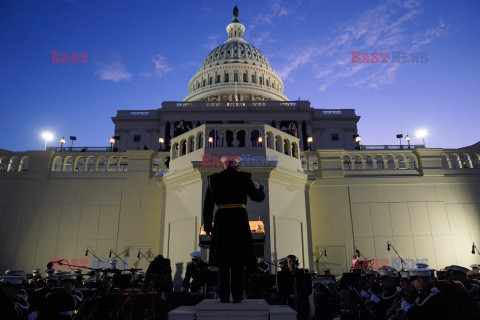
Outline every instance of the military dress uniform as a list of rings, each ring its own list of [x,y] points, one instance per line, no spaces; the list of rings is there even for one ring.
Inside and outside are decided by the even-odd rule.
[[[262,202],[265,197],[263,186],[256,188],[250,173],[240,171],[228,166],[223,172],[213,174],[208,178],[209,184],[206,192],[203,211],[203,216],[206,233],[212,232],[212,236],[209,257],[209,265],[218,267],[219,279],[219,297],[222,302],[228,302],[230,294],[230,270],[231,272],[231,290],[234,302],[240,302],[243,297],[243,277],[244,267],[254,270],[256,263],[254,249],[247,212],[245,208],[248,196],[252,201]],[[212,229],[213,212],[215,203],[218,208],[215,214],[214,224]]]
[[[193,262],[188,263],[187,265],[185,277],[182,284],[182,288],[186,290],[190,289],[191,293],[200,291],[201,287],[205,285],[205,280],[204,278],[205,272],[209,270],[209,265],[201,260],[195,263]],[[192,281],[190,284],[190,279]]]
[[[68,319],[72,319],[80,305],[83,299],[82,293],[74,288],[74,286],[72,290],[67,290],[63,287],[59,287],[61,288],[57,288],[52,292],[47,294],[45,298],[45,308],[42,314],[44,319],[56,319],[61,320]],[[62,281],[68,281],[73,285],[76,280],[76,274],[67,274],[69,275],[64,275]]]
[[[25,290],[21,289],[20,288],[26,276],[18,275],[20,273],[11,273],[14,275],[8,275],[0,277],[0,318],[3,320],[25,320],[28,318],[29,310],[28,296]],[[7,291],[6,287],[11,286],[17,287],[18,293],[14,296],[7,296],[4,290]]]
[[[311,276],[307,269],[295,268],[294,270],[286,269],[278,272],[278,288],[282,302],[288,304],[289,306],[297,311],[297,319],[307,319],[309,312],[309,297],[312,292],[313,288]]]

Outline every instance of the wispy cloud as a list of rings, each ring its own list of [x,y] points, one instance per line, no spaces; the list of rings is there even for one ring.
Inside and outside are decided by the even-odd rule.
[[[219,45],[220,45],[220,37],[222,37],[218,34],[210,34],[207,38],[207,42],[203,44],[203,47],[208,50],[212,50]]]
[[[390,0],[360,14],[353,19],[338,25],[329,41],[320,44],[310,43],[298,46],[298,49],[284,57],[285,63],[279,68],[277,72],[282,79],[289,81],[296,70],[305,65],[312,67],[319,82],[318,89],[323,91],[331,84],[341,80],[347,81],[348,86],[367,86],[377,88],[394,82],[398,71],[404,64],[381,63],[375,64],[351,64],[351,50],[359,50],[366,52],[381,52],[398,51],[411,52],[419,50],[423,46],[438,38],[444,36],[447,32],[448,28],[442,20],[435,26],[421,32],[411,29],[415,21],[422,15],[421,0]]]
[[[141,72],[140,74],[145,77],[150,79],[151,78],[159,78],[166,74],[167,73],[172,70],[170,66],[168,64],[165,59],[161,54],[157,54],[152,60],[153,64],[154,64],[155,70],[152,72]]]
[[[98,75],[100,80],[108,80],[118,82],[123,80],[127,81],[131,79],[132,75],[128,70],[124,64],[120,62],[112,62],[108,63],[98,63],[94,74]]]

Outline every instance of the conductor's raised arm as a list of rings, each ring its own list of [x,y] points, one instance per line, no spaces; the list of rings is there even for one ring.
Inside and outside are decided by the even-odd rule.
[[[259,185],[257,189],[251,177],[251,174],[245,172],[245,178],[247,181],[247,193],[249,197],[252,201],[261,202],[265,199],[264,185]]]

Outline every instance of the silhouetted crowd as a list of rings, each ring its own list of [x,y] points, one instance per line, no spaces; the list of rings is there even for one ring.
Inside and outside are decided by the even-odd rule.
[[[296,310],[298,319],[382,319],[395,320],[438,319],[480,319],[480,274],[478,265],[472,265],[470,269],[455,265],[449,266],[441,271],[432,270],[425,264],[417,264],[416,268],[398,271],[388,266],[375,270],[366,265],[337,277],[330,273],[330,269],[324,269],[322,275],[300,268],[298,259],[293,254],[278,261],[276,274],[270,273],[272,264],[260,258],[257,262],[256,270],[247,270],[245,299],[264,299],[270,304],[285,304]],[[52,268],[52,262],[46,270],[34,269],[30,275],[21,270],[7,270],[0,280],[0,319],[167,319],[169,311],[181,305],[194,305],[204,299],[218,299],[216,283],[218,277],[217,270],[201,259],[201,252],[190,253],[191,262],[187,264],[185,276],[178,291],[174,290],[170,260],[159,255],[152,260],[146,272],[136,269],[117,270],[115,260],[111,260],[109,268],[92,270],[80,269],[67,271]]]

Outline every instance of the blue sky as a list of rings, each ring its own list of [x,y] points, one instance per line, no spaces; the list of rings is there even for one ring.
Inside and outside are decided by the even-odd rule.
[[[397,144],[395,134],[412,134],[412,143],[419,143],[414,131],[425,127],[429,132],[426,142],[428,147],[462,147],[480,141],[480,65],[477,60],[480,44],[480,5],[478,1],[338,1],[334,0],[302,1],[298,0],[236,1],[180,1],[59,0],[43,1],[5,0],[0,2],[0,148],[17,151],[43,149],[41,131],[50,130],[56,137],[77,135],[76,146],[106,146],[114,128],[110,118],[120,109],[158,109],[164,100],[183,100],[187,94],[187,84],[197,71],[209,51],[226,40],[225,26],[231,22],[233,5],[239,5],[240,21],[246,26],[245,39],[263,52],[284,82],[286,95],[290,100],[307,99],[316,108],[354,108],[361,119],[358,125],[363,144]],[[425,53],[427,58],[426,63],[353,63],[351,51],[380,52]],[[52,51],[89,53],[88,63],[52,63]]]

